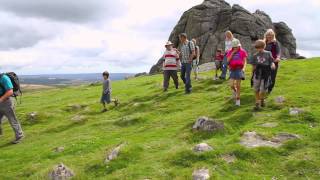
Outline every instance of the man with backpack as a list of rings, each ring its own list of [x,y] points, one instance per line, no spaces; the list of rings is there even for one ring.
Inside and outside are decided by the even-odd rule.
[[[20,87],[18,87],[19,85],[17,80],[17,76],[13,73],[10,73],[6,74],[0,74],[0,133],[2,136],[2,130],[1,125],[3,117],[7,117],[8,120],[11,126],[15,133],[15,140],[11,142],[14,144],[17,144],[21,142],[21,141],[24,137],[22,129],[20,124],[16,116],[14,107],[14,103],[12,99],[12,95],[14,97],[16,89],[18,91]]]
[[[185,33],[183,33],[179,35],[179,36],[181,44],[180,47],[180,57],[182,65],[181,68],[181,78],[185,85],[185,93],[187,94],[191,93],[192,88],[191,81],[192,62],[196,54],[195,51],[195,46],[193,42],[188,40],[187,38],[187,34]]]

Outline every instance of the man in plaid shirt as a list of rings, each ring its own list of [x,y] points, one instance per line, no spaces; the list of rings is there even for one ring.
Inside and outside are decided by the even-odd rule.
[[[181,67],[181,78],[185,85],[185,90],[186,94],[192,93],[191,92],[192,87],[191,82],[191,76],[192,66],[192,62],[196,54],[195,51],[195,46],[193,42],[188,40],[187,38],[187,34],[185,33],[183,33],[179,35],[180,43],[181,41],[180,50],[180,58],[182,66]]]

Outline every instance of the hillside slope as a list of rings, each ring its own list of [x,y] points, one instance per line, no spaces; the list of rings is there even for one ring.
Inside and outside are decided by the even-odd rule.
[[[23,97],[23,104],[17,106],[18,115],[22,123],[27,137],[23,143],[16,145],[7,144],[14,135],[7,122],[4,125],[4,136],[0,137],[0,179],[45,179],[56,164],[62,162],[73,170],[76,175],[74,179],[190,179],[194,169],[204,167],[208,168],[213,179],[269,179],[273,178],[282,179],[320,179],[320,103],[319,94],[320,84],[318,80],[320,69],[320,59],[311,60],[283,62],[279,73],[277,86],[274,92],[268,99],[268,107],[257,113],[252,112],[254,97],[248,79],[243,83],[242,106],[238,109],[227,99],[231,96],[226,82],[214,82],[212,78],[213,72],[201,74],[203,80],[195,82],[193,94],[185,95],[183,89],[176,90],[171,87],[167,93],[162,93],[161,84],[162,79],[160,75],[136,78],[113,83],[113,95],[120,99],[121,105],[116,108],[111,108],[109,112],[101,114],[99,102],[101,86],[85,86],[30,92]],[[255,131],[267,137],[271,137],[280,132],[297,134],[302,138],[290,141],[279,148],[262,147],[251,149],[246,148],[239,144],[241,136],[248,131]],[[191,130],[193,122],[200,116],[206,116],[225,122],[225,131],[213,134],[195,132]],[[126,143],[118,158],[106,166],[104,160],[108,151],[121,143]],[[213,151],[201,154],[197,154],[192,151],[194,145],[205,142],[214,147]],[[289,116],[289,107],[296,107],[303,108],[305,112],[298,116]],[[236,158],[236,162],[228,164],[220,157],[226,154],[233,154]],[[284,105],[276,105],[272,99],[280,95],[284,96],[286,100]],[[27,120],[27,115],[31,112],[37,112],[38,116],[36,121]],[[261,127],[265,122],[275,122],[279,125],[273,128]],[[84,109],[69,108],[68,105],[86,105]],[[63,146],[65,151],[58,153],[53,149]]]

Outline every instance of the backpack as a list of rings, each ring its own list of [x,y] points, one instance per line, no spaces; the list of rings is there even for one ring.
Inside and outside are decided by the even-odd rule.
[[[195,57],[194,55],[193,60],[197,59],[198,55],[198,51],[199,47],[197,46],[195,46]],[[189,48],[190,54],[192,54],[191,42],[192,43],[194,42],[190,41],[189,42],[188,44]]]
[[[2,78],[3,75],[7,75],[11,81],[11,82],[13,86],[13,95],[11,96],[15,97],[20,96],[22,95],[22,91],[21,90],[19,78],[16,74],[17,73],[11,72],[7,72],[9,73],[0,74],[0,78]],[[0,86],[3,89],[5,89],[1,83]]]

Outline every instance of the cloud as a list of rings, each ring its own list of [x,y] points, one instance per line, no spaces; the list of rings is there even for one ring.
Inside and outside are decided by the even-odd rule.
[[[0,9],[4,11],[11,12],[19,16],[26,17],[45,18],[53,20],[61,21],[80,22],[89,22],[93,20],[99,19],[108,18],[112,16],[117,15],[122,12],[121,6],[121,0],[114,1],[108,0],[88,0],[84,1],[74,0],[30,0],[26,1],[16,0],[0,0]]]

